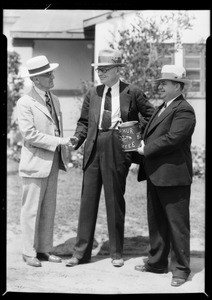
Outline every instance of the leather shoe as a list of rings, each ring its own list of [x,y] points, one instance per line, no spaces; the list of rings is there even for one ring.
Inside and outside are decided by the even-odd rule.
[[[73,267],[79,264],[80,262],[80,260],[73,256],[66,264],[67,267]]]
[[[121,259],[113,259],[112,262],[113,266],[116,267],[120,267],[124,265],[124,261],[121,257]]]
[[[145,265],[136,265],[135,268],[135,270],[143,272],[148,272],[155,273],[159,274],[168,273],[168,268],[160,269],[155,268]]]
[[[57,263],[61,263],[62,261],[60,257],[53,255],[49,253],[37,253],[37,258],[43,261],[47,261]]]
[[[26,262],[27,265],[35,267],[40,267],[42,266],[40,261],[35,257],[33,257],[27,256],[23,254],[23,261]]]
[[[186,279],[183,278],[173,277],[171,282],[171,286],[175,286],[176,287],[180,286],[186,282]]]
[[[67,261],[66,266],[69,267],[73,267],[79,264],[84,264],[89,263],[90,259],[79,259],[73,256],[72,257],[71,259]]]

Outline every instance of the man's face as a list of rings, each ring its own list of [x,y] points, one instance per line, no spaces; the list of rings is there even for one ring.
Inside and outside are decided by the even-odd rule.
[[[54,77],[55,79],[54,73],[55,72],[52,71],[39,75],[36,76],[36,86],[42,90],[44,90],[45,91],[50,89],[54,87]]]
[[[102,84],[104,84],[108,86],[111,86],[115,84],[119,78],[119,71],[118,67],[110,66],[100,66],[102,67],[98,67],[96,70],[98,73],[98,75]]]
[[[158,90],[160,98],[164,100],[164,101],[168,101],[176,97],[179,92],[179,85],[176,81],[176,83],[169,80],[161,80],[158,86]]]

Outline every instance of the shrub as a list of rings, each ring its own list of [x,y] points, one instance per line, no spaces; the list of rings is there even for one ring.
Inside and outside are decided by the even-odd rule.
[[[193,163],[193,172],[194,176],[199,177],[204,177],[205,175],[205,147],[203,146],[199,147],[201,146],[194,145],[196,146],[192,146],[191,148]]]

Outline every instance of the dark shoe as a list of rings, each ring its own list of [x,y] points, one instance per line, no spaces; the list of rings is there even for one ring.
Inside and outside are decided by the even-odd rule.
[[[186,282],[186,279],[183,278],[173,277],[171,282],[171,286],[175,286],[176,287],[180,286]]]
[[[26,262],[27,265],[35,267],[40,267],[42,266],[40,261],[35,257],[33,257],[27,256],[23,254],[23,261]]]
[[[37,253],[37,257],[39,260],[52,262],[57,263],[61,263],[62,261],[60,257],[53,255],[49,253]]]
[[[112,262],[113,266],[116,267],[122,267],[124,265],[124,261],[121,257],[121,259],[113,259]]]
[[[136,265],[135,268],[135,270],[142,272],[150,272],[159,274],[168,273],[168,268],[160,269],[155,268],[145,265]]]

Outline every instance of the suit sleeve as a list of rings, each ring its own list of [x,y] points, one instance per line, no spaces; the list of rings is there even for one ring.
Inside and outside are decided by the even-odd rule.
[[[136,100],[136,104],[138,111],[140,114],[140,118],[141,132],[143,133],[146,126],[150,118],[155,110],[155,109],[151,103],[149,101],[144,93],[138,90],[136,90],[135,93]]]
[[[91,94],[90,96],[90,91],[88,91],[84,99],[79,120],[78,120],[76,129],[74,135],[75,136],[78,138],[78,143],[75,148],[76,150],[82,145],[86,138],[87,137],[88,125],[89,112],[90,100]]]
[[[144,148],[144,156],[149,158],[154,156],[165,155],[177,150],[175,148],[180,148],[182,144],[187,138],[191,136],[194,130],[195,124],[196,123],[195,114],[192,108],[181,108],[176,110],[172,120],[172,123],[169,130],[164,134],[146,144]]]

